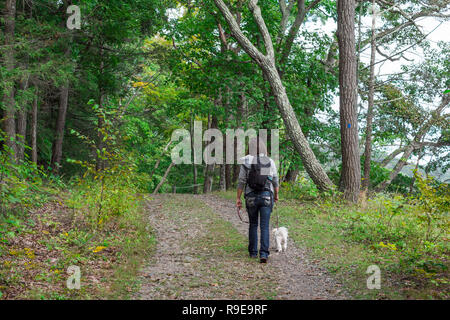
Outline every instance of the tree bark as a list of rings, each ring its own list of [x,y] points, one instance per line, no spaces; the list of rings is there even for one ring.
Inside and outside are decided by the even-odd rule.
[[[12,157],[15,157],[17,153],[17,148],[15,140],[16,138],[15,111],[14,82],[11,78],[4,82],[3,97],[3,104],[5,109],[3,123],[3,129],[6,135],[6,139],[5,143],[12,153]],[[4,18],[4,42],[5,52],[3,57],[5,68],[8,72],[12,72],[14,70],[15,58],[14,46],[15,36],[15,24],[16,4],[16,0],[6,0],[6,6]]]
[[[398,155],[406,150],[408,146],[403,146],[405,147],[401,147],[395,150],[384,159],[381,161],[380,166],[385,167]]]
[[[314,182],[320,190],[327,190],[331,188],[333,184],[326,174],[320,163],[315,156],[309,144],[302,131],[288,97],[286,91],[276,67],[273,46],[271,38],[261,14],[261,12],[256,0],[250,0],[249,5],[263,39],[266,50],[266,55],[260,52],[249,40],[242,32],[234,17],[228,8],[222,0],[213,0],[219,9],[230,27],[232,35],[249,56],[259,65],[269,82],[271,86],[274,97],[283,119],[289,136],[293,142],[296,149],[300,155],[306,170]]]
[[[192,112],[191,115],[190,127],[191,143],[191,154],[194,155],[194,115]],[[194,184],[193,190],[194,194],[198,194],[197,177],[197,167],[195,163],[195,162],[192,163],[193,173],[193,186]]]
[[[203,193],[208,193],[212,191],[213,179],[213,174],[215,166],[215,164],[207,164],[205,170],[204,184],[203,189]],[[218,120],[216,116],[212,114],[211,121],[211,122],[208,128],[218,128]],[[216,106],[219,102],[218,99],[222,99],[219,97],[216,101]],[[214,140],[210,141],[213,142]]]
[[[361,180],[360,162],[358,132],[356,101],[357,97],[357,81],[356,77],[357,71],[355,49],[355,0],[338,0],[338,32],[339,54],[339,71],[340,93],[340,115],[341,137],[342,169],[342,187],[345,199],[357,203]]]
[[[97,145],[96,172],[100,171],[104,169],[104,159],[102,159],[103,151],[104,147],[104,141],[103,143],[104,135],[103,133],[104,125],[103,111],[105,95],[103,87],[103,83],[100,83],[104,80],[100,78],[99,81],[99,109],[101,113],[98,118],[97,129]],[[104,50],[102,47],[100,50],[100,77],[104,76],[103,75],[104,69],[104,60],[103,58]]]
[[[247,105],[247,99],[244,91],[243,89],[240,93],[239,98],[237,109],[236,126],[239,129],[243,129],[242,123],[242,119],[246,118],[247,114],[246,115]],[[237,142],[235,137],[234,142],[234,155],[235,163],[233,166],[233,174],[232,183],[233,187],[237,185],[238,177],[239,177],[240,165],[237,164]],[[241,81],[241,88],[245,88],[245,83]]]
[[[38,91],[36,86],[36,88],[35,95],[33,100],[32,111],[31,135],[32,162],[36,164],[36,166],[38,161],[37,154],[37,127],[38,107]]]
[[[105,146],[104,142],[103,141],[104,136],[103,132],[104,126],[104,120],[103,115],[99,115],[98,119],[97,128],[97,143],[96,150],[97,148],[96,167],[96,171],[98,172],[103,170],[104,168],[104,159],[102,159],[103,154],[103,150]],[[102,112],[104,104],[104,94],[102,90],[101,89],[99,100],[99,108],[100,112]]]
[[[158,168],[162,157],[164,156],[172,142],[173,141],[169,141],[167,145],[165,147],[162,154],[155,164],[155,165],[150,175],[150,178],[152,178],[155,172]]]
[[[414,172],[417,172],[419,165],[420,161],[422,158],[424,154],[423,150],[422,152],[421,150],[417,159],[415,168]],[[414,185],[416,178],[414,175],[411,180],[409,191],[410,194],[412,194],[414,186]]]
[[[228,116],[226,116],[226,120],[228,124],[234,123],[235,122],[230,112],[231,107],[230,102],[231,94],[231,89],[227,84],[225,92],[225,101],[224,107],[225,111]],[[232,187],[232,178],[233,164],[227,164],[225,160],[224,167],[225,165],[224,177],[225,181],[225,190],[230,190]],[[224,155],[226,155],[226,147],[227,135],[225,132],[224,141],[223,139],[224,151]]]
[[[16,158],[19,162],[24,160],[24,156],[26,140],[27,118],[28,113],[26,105],[21,105],[17,115],[17,153]],[[29,81],[28,77],[21,81],[20,85],[20,89],[23,91],[27,90]]]
[[[374,99],[375,77],[375,69],[376,47],[375,29],[376,27],[376,15],[374,9],[375,4],[375,0],[372,0],[373,15],[372,18],[372,31],[371,48],[370,71],[369,85],[368,102],[368,108],[366,124],[366,130],[364,158],[364,175],[362,183],[362,189],[368,190],[370,183],[371,158],[372,156],[372,127],[373,117]]]
[[[287,182],[291,183],[295,182],[298,176],[299,172],[299,170],[292,169],[288,169],[288,170],[284,178],[284,181]]]
[[[68,103],[69,87],[67,82],[60,90],[59,109],[58,114],[58,118],[56,123],[55,138],[52,150],[51,167],[54,173],[59,173],[60,166],[62,157],[62,152],[64,133]]]
[[[220,174],[219,187],[221,191],[223,191],[227,190],[226,185],[226,166],[225,164],[221,164],[220,167]]]
[[[153,195],[157,194],[162,185],[164,184],[166,180],[168,175],[174,164],[175,163],[171,162],[160,182],[155,189],[153,193]]]

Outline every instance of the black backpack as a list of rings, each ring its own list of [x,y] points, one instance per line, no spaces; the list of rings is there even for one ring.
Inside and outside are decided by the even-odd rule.
[[[256,191],[260,191],[269,190],[271,189],[266,188],[266,184],[268,177],[268,175],[263,175],[261,172],[262,168],[269,168],[271,165],[270,161],[266,164],[261,163],[259,155],[257,157],[257,163],[252,163],[249,171],[247,183],[250,188]]]

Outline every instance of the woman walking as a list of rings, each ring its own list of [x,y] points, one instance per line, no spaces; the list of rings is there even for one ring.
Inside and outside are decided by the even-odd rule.
[[[269,249],[270,236],[269,227],[270,218],[274,203],[278,201],[279,181],[276,167],[274,161],[267,156],[267,149],[264,142],[259,138],[252,138],[249,142],[249,150],[248,155],[241,159],[241,164],[238,183],[236,206],[241,210],[242,204],[241,197],[243,192],[246,203],[246,207],[249,218],[249,241],[248,250],[251,258],[258,258],[258,219],[260,228],[260,246],[259,255],[261,263],[266,263],[270,254]]]

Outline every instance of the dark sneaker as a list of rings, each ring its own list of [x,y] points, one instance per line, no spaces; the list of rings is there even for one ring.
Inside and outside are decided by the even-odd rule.
[[[266,257],[261,257],[260,259],[260,263],[267,263],[268,258]]]

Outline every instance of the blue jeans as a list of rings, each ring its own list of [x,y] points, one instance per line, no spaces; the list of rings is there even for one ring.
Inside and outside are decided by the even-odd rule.
[[[248,251],[251,256],[256,256],[258,252],[258,218],[259,216],[260,234],[260,249],[259,254],[261,258],[267,258],[269,255],[269,246],[270,238],[269,223],[273,205],[272,193],[269,191],[264,191],[260,192],[253,192],[246,195],[246,205],[249,218],[249,242]]]

